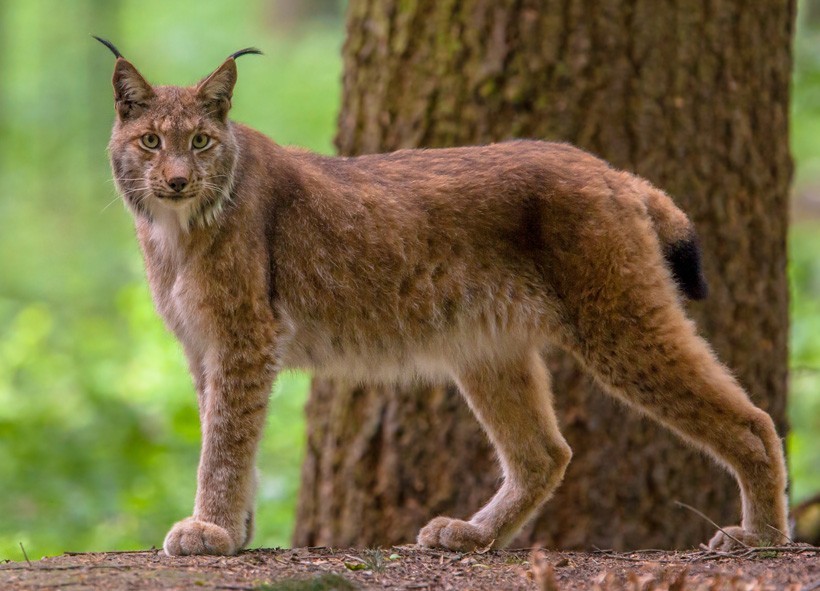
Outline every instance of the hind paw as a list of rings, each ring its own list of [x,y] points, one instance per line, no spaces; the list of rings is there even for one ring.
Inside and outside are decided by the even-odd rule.
[[[771,536],[763,536],[759,534],[748,531],[739,526],[728,526],[717,532],[712,538],[709,543],[709,549],[727,552],[740,549],[747,547],[762,547],[775,545],[780,542],[778,532],[773,531]]]

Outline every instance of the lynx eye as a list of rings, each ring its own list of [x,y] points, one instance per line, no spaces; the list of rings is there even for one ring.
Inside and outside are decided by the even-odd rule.
[[[143,146],[148,149],[151,150],[158,148],[160,144],[160,139],[156,134],[148,133],[141,136],[140,140]]]
[[[210,141],[209,136],[200,133],[195,135],[192,139],[192,148],[199,150],[203,149],[209,145]]]

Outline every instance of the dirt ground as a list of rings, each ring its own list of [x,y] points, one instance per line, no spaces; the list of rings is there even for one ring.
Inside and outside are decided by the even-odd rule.
[[[0,590],[172,590],[345,591],[358,589],[499,591],[504,590],[567,591],[575,590],[628,591],[760,591],[765,590],[820,591],[820,548],[808,546],[740,551],[729,556],[704,551],[692,552],[644,551],[631,553],[597,552],[547,552],[540,550],[496,551],[468,554],[421,549],[411,545],[378,550],[307,548],[246,551],[234,557],[198,557],[170,558],[155,550],[139,552],[71,554],[31,561],[0,563]]]

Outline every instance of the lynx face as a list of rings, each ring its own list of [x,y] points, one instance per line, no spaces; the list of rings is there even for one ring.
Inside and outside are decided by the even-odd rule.
[[[195,87],[153,87],[125,60],[119,59],[114,76],[115,97],[118,115],[109,146],[116,183],[128,206],[137,214],[156,220],[174,219],[184,231],[194,225],[206,226],[213,221],[229,196],[236,162],[236,140],[226,119],[235,68],[232,63],[219,69]]]

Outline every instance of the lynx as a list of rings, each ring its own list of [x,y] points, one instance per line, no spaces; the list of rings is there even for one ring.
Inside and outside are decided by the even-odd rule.
[[[505,478],[495,496],[468,521],[437,516],[418,533],[419,545],[463,551],[504,545],[559,486],[571,456],[553,411],[553,395],[542,352],[553,345],[571,352],[610,392],[708,453],[737,478],[742,498],[742,525],[720,529],[709,544],[715,549],[782,543],[787,539],[786,476],[781,444],[770,416],[754,406],[687,317],[682,299],[706,296],[694,227],[667,195],[646,181],[567,144],[517,140],[484,146],[398,152],[352,158],[329,157],[278,145],[260,133],[228,119],[239,56],[259,50],[240,50],[194,87],[152,86],[111,43],[101,40],[116,56],[113,81],[116,116],[109,148],[115,183],[133,217],[156,310],[184,347],[198,397],[203,439],[193,515],[173,525],[163,544],[167,555],[236,554],[252,537],[255,487],[254,462],[272,383],[280,370],[295,368],[362,381],[454,380],[494,446]]]

